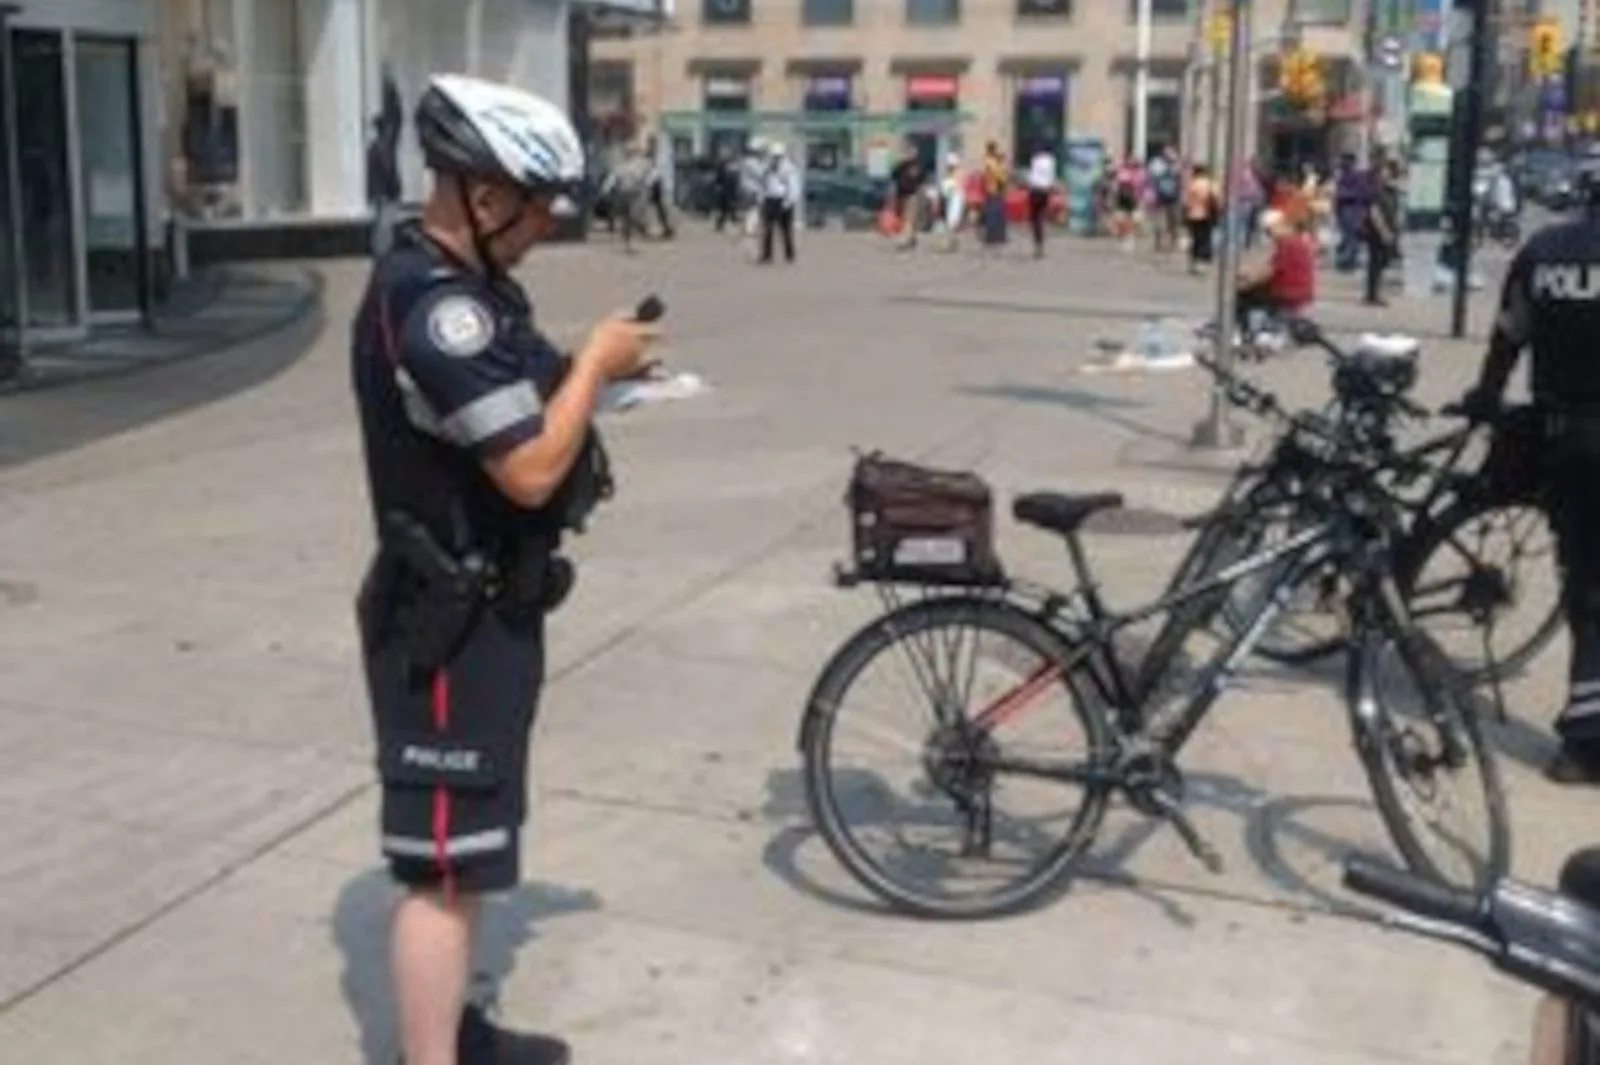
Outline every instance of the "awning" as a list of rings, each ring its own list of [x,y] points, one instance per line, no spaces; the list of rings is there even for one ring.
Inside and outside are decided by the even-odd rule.
[[[574,6],[586,8],[596,13],[608,13],[641,16],[656,18],[671,18],[675,12],[675,0],[572,0]]]

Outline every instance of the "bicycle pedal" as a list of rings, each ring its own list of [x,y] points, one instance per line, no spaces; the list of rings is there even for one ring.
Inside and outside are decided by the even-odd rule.
[[[1190,852],[1213,874],[1219,874],[1224,871],[1224,863],[1220,853],[1202,838],[1198,831],[1184,813],[1174,804],[1165,804],[1164,818],[1171,823]]]

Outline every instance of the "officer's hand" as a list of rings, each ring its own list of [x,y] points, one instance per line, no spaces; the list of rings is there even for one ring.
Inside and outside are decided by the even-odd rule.
[[[646,354],[651,344],[660,334],[657,324],[640,322],[632,318],[630,314],[620,314],[604,320],[594,327],[586,343],[575,358],[592,364],[605,379],[613,381],[637,376],[647,368]]]

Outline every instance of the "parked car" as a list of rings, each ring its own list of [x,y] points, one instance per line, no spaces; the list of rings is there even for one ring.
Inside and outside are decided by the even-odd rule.
[[[1517,184],[1519,194],[1527,199],[1543,181],[1548,170],[1561,167],[1567,160],[1567,154],[1559,149],[1534,147],[1517,151],[1507,161],[1508,168]]]
[[[888,199],[890,181],[886,178],[872,178],[861,169],[848,168],[839,170],[808,170],[804,176],[805,212],[808,226],[822,227],[837,219],[848,225],[872,218]]]
[[[1574,161],[1565,152],[1545,158],[1534,172],[1526,198],[1551,210],[1564,211],[1574,204],[1576,169]]]

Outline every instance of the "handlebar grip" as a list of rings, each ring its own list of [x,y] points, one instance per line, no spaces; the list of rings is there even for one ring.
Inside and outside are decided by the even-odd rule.
[[[1354,892],[1390,903],[1414,915],[1466,928],[1478,929],[1483,923],[1486,908],[1483,900],[1471,893],[1447,887],[1385,864],[1358,857],[1351,857],[1344,863],[1343,884]]]
[[[634,315],[636,321],[646,323],[653,322],[660,319],[665,313],[665,303],[657,296],[653,294],[643,299],[637,306]]]

